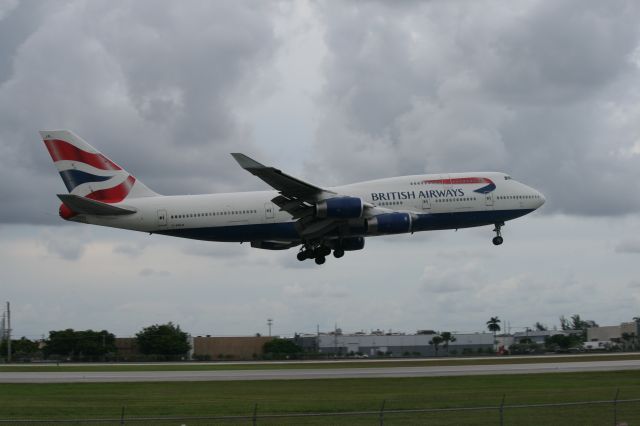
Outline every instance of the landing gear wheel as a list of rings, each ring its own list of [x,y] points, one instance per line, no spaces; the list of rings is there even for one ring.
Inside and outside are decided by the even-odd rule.
[[[331,254],[331,250],[329,247],[323,246],[317,250],[319,255],[325,257]]]
[[[307,256],[305,252],[303,251],[299,251],[297,255],[297,259],[300,261],[303,261],[307,259]]]
[[[492,241],[495,246],[500,245],[503,243],[503,239],[501,235],[501,227],[504,226],[504,223],[496,223],[493,231],[496,233],[496,237],[493,238]]]
[[[315,258],[315,262],[317,265],[321,265],[325,263],[326,259],[324,256],[319,256]]]
[[[339,258],[343,257],[345,253],[344,250],[340,249],[335,249],[333,252],[333,254],[335,258]]]

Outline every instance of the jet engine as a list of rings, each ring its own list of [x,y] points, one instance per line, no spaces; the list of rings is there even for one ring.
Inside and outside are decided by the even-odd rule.
[[[394,234],[407,233],[412,231],[412,216],[408,213],[395,212],[393,213],[389,213],[381,214],[366,220],[366,229],[368,235],[377,235]]]
[[[364,209],[364,207],[362,199],[355,197],[337,197],[321,201],[316,204],[316,217],[320,218],[343,219],[349,219],[358,218],[362,216]]]

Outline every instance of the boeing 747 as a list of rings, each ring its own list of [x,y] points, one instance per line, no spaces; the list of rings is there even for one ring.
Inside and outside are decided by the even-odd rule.
[[[348,251],[364,249],[366,237],[493,225],[493,245],[503,244],[501,229],[505,222],[533,212],[544,204],[545,198],[540,192],[500,172],[442,173],[394,177],[324,188],[293,177],[276,168],[264,165],[241,153],[231,154],[242,168],[265,182],[272,190],[265,191],[194,195],[162,196],[153,191],[132,175],[72,132],[64,130],[39,132],[68,191],[58,196],[62,203],[58,212],[63,219],[70,221],[206,241],[250,243],[252,247],[270,250],[280,250],[298,247],[297,260],[314,259],[316,264],[324,264],[328,255],[340,258]]]

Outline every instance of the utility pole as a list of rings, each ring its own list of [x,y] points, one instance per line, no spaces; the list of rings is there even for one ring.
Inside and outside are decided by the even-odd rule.
[[[271,336],[271,328],[273,323],[273,319],[269,318],[267,320],[268,330],[269,328],[268,334],[270,338]]]
[[[7,327],[6,331],[7,339],[7,362],[10,363],[11,361],[11,331],[10,302],[7,301],[7,310],[6,314],[7,320]]]

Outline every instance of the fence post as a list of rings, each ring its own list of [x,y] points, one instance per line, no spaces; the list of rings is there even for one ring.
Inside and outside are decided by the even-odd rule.
[[[504,426],[504,409],[505,395],[504,393],[499,407],[500,421],[500,426]]]
[[[384,424],[384,411],[385,407],[386,399],[384,399],[381,406],[379,417],[379,422],[380,426],[383,426]]]
[[[125,406],[122,406],[121,413],[120,423],[121,425],[125,425],[124,414],[125,416]]]
[[[617,388],[614,398],[613,405],[614,416],[613,419],[613,425],[616,426],[617,424],[617,404],[619,393],[619,388]]]
[[[253,413],[252,423],[254,426],[257,425],[257,409],[258,405],[259,404],[255,403]]]

